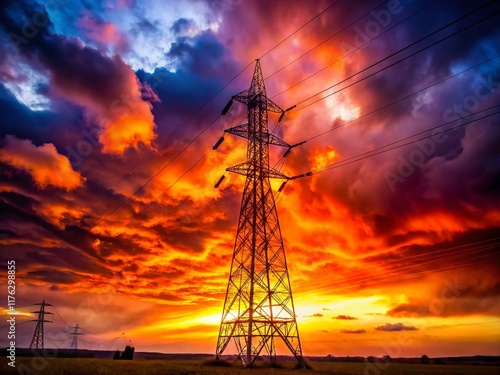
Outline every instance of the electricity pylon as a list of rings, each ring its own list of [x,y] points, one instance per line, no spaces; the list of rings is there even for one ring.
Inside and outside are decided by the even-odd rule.
[[[255,69],[250,88],[234,96],[221,113],[226,114],[234,99],[247,105],[248,123],[228,129],[225,132],[248,139],[247,152],[247,161],[225,170],[246,176],[240,214],[216,351],[216,359],[220,358],[232,338],[245,367],[251,367],[264,347],[271,360],[272,365],[276,365],[276,354],[275,337],[283,341],[302,367],[305,367],[299,336],[283,242],[277,212],[269,178],[291,179],[269,165],[269,145],[294,148],[268,131],[268,111],[281,113],[280,121],[285,112],[267,97],[259,60],[256,60]],[[215,150],[223,140],[223,136],[214,147]],[[214,185],[218,188],[224,176]]]
[[[69,327],[73,329],[73,332],[69,332],[71,333],[69,334],[73,336],[72,342],[70,346],[70,349],[77,351],[78,349],[78,335],[81,335],[82,333],[78,331],[81,330],[81,329],[77,323],[76,326],[72,327]]]
[[[53,321],[45,320],[45,314],[49,314],[53,315],[53,313],[45,311],[45,306],[54,306],[51,304],[46,303],[44,298],[43,303],[37,303],[33,305],[40,305],[40,310],[31,312],[34,313],[38,313],[38,318],[34,320],[30,320],[37,322],[32,340],[30,346],[30,350],[33,349],[40,350],[38,349],[44,350],[44,322],[48,322],[50,323]]]

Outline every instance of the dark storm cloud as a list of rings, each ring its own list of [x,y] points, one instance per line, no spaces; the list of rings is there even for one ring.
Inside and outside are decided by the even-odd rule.
[[[493,236],[498,235],[499,228],[493,228],[482,231],[471,231],[455,242],[455,246],[451,248],[449,252],[440,254],[440,263],[437,258],[435,263],[423,262],[425,267],[432,270],[440,269],[441,263],[450,268],[463,266],[464,262],[477,263],[475,267],[477,274],[473,279],[467,272],[458,273],[453,277],[443,277],[441,286],[424,297],[418,298],[410,298],[408,303],[399,304],[390,309],[386,314],[393,317],[438,316],[446,317],[453,316],[467,316],[477,314],[482,314],[496,316],[500,313],[500,306],[498,297],[500,296],[500,279],[497,272],[497,264],[500,257],[498,239]],[[399,264],[405,265],[404,260]],[[459,243],[465,242],[465,246]],[[472,241],[474,246],[469,245]]]
[[[96,238],[96,236],[74,225],[68,225],[61,229],[50,223],[40,216],[33,210],[33,206],[37,204],[32,198],[13,193],[3,192],[0,195],[0,204],[3,213],[2,218],[5,222],[12,222],[19,221],[30,224],[43,229],[50,233],[54,237],[60,239],[66,243],[81,251],[88,256],[95,259],[98,262],[104,262],[103,258],[97,254],[95,250],[91,245]]]
[[[13,54],[17,52],[24,62],[42,74],[48,75],[51,89],[57,97],[69,100],[85,109],[86,122],[99,128],[99,142],[104,146],[102,151],[112,153],[122,153],[126,149],[142,143],[148,146],[155,137],[154,130],[155,126],[149,103],[141,98],[141,88],[133,71],[117,54],[109,57],[100,51],[83,43],[78,38],[55,34],[48,14],[42,6],[34,2],[24,2],[20,7],[10,4],[0,14],[0,23],[6,35],[17,35],[23,32],[23,20],[38,16],[44,18],[44,22],[29,39],[18,42]],[[114,24],[106,25],[115,29]]]
[[[343,329],[339,330],[340,333],[353,334],[363,334],[367,332],[366,330],[362,329]]]
[[[139,275],[140,278],[143,278],[155,280],[163,279],[165,281],[169,279],[176,279],[185,274],[185,271],[179,269],[171,268],[167,268],[156,266],[150,266],[147,271],[140,274]]]
[[[81,280],[82,276],[70,271],[61,271],[56,269],[50,268],[52,269],[41,269],[33,271],[28,271],[26,276],[31,280],[37,280],[42,281],[47,283],[64,284],[72,284],[76,283]]]
[[[414,326],[407,326],[402,323],[390,324],[392,323],[386,323],[385,325],[379,326],[375,328],[377,330],[387,332],[393,332],[397,331],[410,330],[410,331],[419,329]]]
[[[411,265],[415,267],[415,270],[427,270],[435,267],[435,265],[429,266],[422,262],[422,255],[431,256],[430,259],[434,259],[436,263],[440,263],[440,259],[446,259],[446,266],[452,266],[459,263],[462,258],[461,253],[473,252],[478,249],[482,249],[483,254],[489,254],[493,260],[497,254],[496,243],[495,239],[500,231],[499,227],[491,227],[493,228],[471,230],[465,233],[457,235],[454,239],[441,242],[437,242],[431,245],[413,245],[400,247],[395,251],[364,258],[365,261],[370,264],[395,264],[399,267]],[[415,239],[424,234],[417,232],[411,232],[404,239],[400,239],[394,243],[389,243],[392,245],[409,240]],[[397,236],[392,236],[391,239],[397,239]],[[459,254],[455,250],[460,250]]]
[[[188,228],[178,227],[172,228],[168,228],[158,225],[153,228],[158,237],[163,240],[175,249],[183,251],[194,252],[199,253],[204,251],[204,241],[212,236],[209,231],[199,230],[191,230]]]
[[[337,316],[332,318],[332,319],[345,320],[357,320],[358,318],[352,316],[344,315],[337,315]]]
[[[194,21],[189,19],[183,18],[181,18],[176,21],[172,24],[171,31],[172,31],[177,35],[184,34],[194,27],[195,25]]]
[[[148,83],[158,95],[162,104],[154,104],[154,113],[160,135],[165,136],[191,116],[195,115],[189,125],[189,130],[182,130],[185,135],[201,123],[215,119],[231,95],[242,90],[241,87],[230,86],[212,102],[210,106],[197,113],[200,108],[227,83],[229,77],[235,75],[239,67],[233,60],[228,50],[212,31],[204,31],[193,37],[181,36],[177,38],[165,56],[176,67],[174,71],[170,71],[166,68],[157,68],[151,75],[140,70],[136,73],[142,83]]]

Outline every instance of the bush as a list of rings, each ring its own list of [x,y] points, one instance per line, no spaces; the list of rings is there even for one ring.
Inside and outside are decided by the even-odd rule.
[[[125,348],[124,352],[120,353],[120,351],[118,350],[114,352],[113,359],[116,360],[132,360],[134,355],[135,348],[128,345]]]
[[[228,362],[224,360],[220,359],[215,359],[211,360],[207,360],[203,362],[203,365],[206,366],[212,366],[227,367],[231,367],[231,364]]]

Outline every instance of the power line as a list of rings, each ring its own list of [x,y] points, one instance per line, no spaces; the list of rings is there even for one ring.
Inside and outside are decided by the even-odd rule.
[[[437,0],[422,8],[413,14],[407,17],[384,31],[373,38],[362,44],[348,53],[344,55],[312,74],[288,87],[288,88],[272,96],[274,98],[290,90],[300,84],[308,80],[318,74],[322,72],[336,63],[342,60],[366,46],[381,37],[385,34],[417,15],[424,11],[441,0]],[[320,46],[323,42],[315,47],[307,51],[301,58],[316,48]],[[266,78],[269,78],[275,74],[290,64],[288,64],[271,75]],[[366,16],[366,14],[349,25],[350,26],[355,23],[360,19]],[[375,9],[380,5],[378,5],[373,9]],[[329,38],[329,39],[336,35],[336,34]],[[297,60],[295,60],[291,63],[293,63]],[[368,12],[367,14],[372,13]]]
[[[52,306],[54,310],[62,321],[64,322],[66,326],[70,326],[59,313],[55,306]]]
[[[455,269],[469,267],[481,264],[491,264],[491,261],[473,262],[469,260],[475,260],[489,256],[496,256],[496,253],[478,254],[482,251],[493,250],[497,250],[499,243],[485,244],[483,243],[495,240],[499,238],[493,238],[485,240],[451,247],[439,250],[441,252],[453,250],[462,247],[479,244],[484,245],[461,250],[464,254],[459,254],[457,261],[462,261],[461,257],[467,256],[468,263],[464,263],[447,267],[437,269],[413,272],[414,273],[400,272],[400,271],[416,269],[423,266],[427,266],[435,263],[441,261],[453,259],[453,255],[443,256],[429,260],[424,260],[414,264],[397,268],[397,272],[392,272],[394,269],[386,269],[365,275],[348,277],[340,280],[345,286],[331,288],[330,290],[341,290],[363,285],[364,286],[382,281],[385,283],[393,281],[406,279]],[[384,260],[370,265],[373,266],[383,266]],[[324,280],[326,281],[331,282],[331,280]],[[317,284],[313,287],[317,288]]]
[[[396,259],[388,261],[382,261],[374,263],[369,263],[375,266],[379,264],[383,264],[385,265],[389,264],[396,263],[400,264],[402,260],[414,259],[431,256],[438,255],[441,253],[450,251],[451,250],[458,250],[453,254],[464,251],[465,250],[461,248],[472,245],[491,246],[489,242],[493,241],[500,240],[500,236],[491,238],[479,241],[471,242],[464,244],[454,246],[432,251],[431,253],[423,253],[411,255],[404,256],[404,259]],[[364,261],[369,260],[370,256],[361,259]],[[495,243],[492,245],[500,245],[500,243]],[[464,249],[469,250],[471,249]]]
[[[309,20],[293,32],[286,37],[281,41],[273,47],[263,54],[260,58],[261,59],[282,44],[292,36],[310,23],[316,19],[342,0],[338,0],[329,5],[329,6]]]
[[[459,124],[452,128],[446,129],[439,133],[430,135],[399,145],[390,148],[386,148],[392,145],[395,145],[403,141],[450,124],[455,122],[457,120],[446,122],[431,128],[429,128],[414,134],[392,142],[385,145],[363,153],[330,164],[312,171],[296,176],[290,178],[291,180],[295,179],[308,177],[347,165],[396,149],[434,136],[439,135],[451,130],[455,130],[458,128],[462,127],[480,120],[500,113],[499,111],[481,117],[468,122]],[[488,108],[470,114],[462,117],[462,120],[467,118],[500,106],[500,105],[495,105]]]
[[[390,143],[367,152],[333,163],[314,171],[311,171],[306,177],[328,171],[336,168],[354,163],[376,155],[390,151],[437,135],[442,134],[448,131],[455,130],[459,128],[478,121],[495,115],[500,113],[500,111],[489,114],[468,122],[459,124],[454,127],[444,130],[437,134],[433,134],[399,145],[385,149],[387,147],[399,143],[404,140],[412,138],[416,136],[450,124],[456,121],[449,121],[429,129],[416,133],[412,135]],[[464,119],[500,106],[499,104],[486,109],[472,113],[461,118]]]
[[[89,229],[89,231],[96,227],[103,222],[113,214],[119,209],[124,206],[127,202],[139,192],[155,178],[169,165],[180,156],[183,152],[209,129],[221,116],[220,115],[207,126],[182,149],[168,162],[165,164],[152,176],[131,195],[129,197],[101,219]]]
[[[428,49],[466,30],[500,13],[500,11],[497,11],[460,29],[427,46],[416,51],[407,56],[396,61],[348,85],[306,105],[295,110],[295,112],[302,110],[337,93],[342,91],[383,71],[394,66],[399,63],[408,59],[423,51]],[[435,31],[403,48],[376,62],[368,66],[354,74],[340,81],[335,84],[324,89],[315,94],[296,103],[295,105],[299,105],[327,91],[373,67],[405,50],[455,23],[476,12],[495,1],[493,0],[486,5],[484,5],[473,11],[468,12],[467,14],[451,22]]]
[[[142,210],[132,216],[133,217],[118,229],[120,230],[127,226],[136,219],[161,198],[165,194],[173,187],[187,174],[209,154],[213,149],[208,149],[210,150],[201,157],[189,168],[180,176],[169,186],[159,195],[152,201],[145,206]],[[112,235],[109,235],[104,239],[100,241],[105,241],[112,237]],[[116,231],[115,235],[119,233]]]
[[[30,323],[31,321],[30,319],[29,321],[21,322],[22,323],[17,323],[17,320],[16,322],[16,326],[22,325],[23,324]],[[0,326],[0,328],[5,328],[10,326],[10,323],[5,325]],[[30,335],[32,334],[30,333],[29,333]],[[17,316],[16,317],[17,319]]]
[[[478,254],[484,251],[489,251],[493,249],[498,249],[500,243],[496,243],[488,244],[483,244],[480,246],[458,250],[451,254],[441,254],[457,248],[473,245],[473,243],[439,250],[438,252],[419,254],[412,256],[405,256],[401,259],[397,259],[390,261],[382,261],[374,263],[370,263],[371,268],[379,266],[385,269],[372,272],[368,275],[360,275],[349,277],[342,280],[346,283],[359,282],[365,281],[367,278],[382,277],[387,276],[387,272],[394,271],[386,266],[397,266],[398,274],[405,274],[402,271],[429,265],[438,262],[451,260],[462,261],[462,257],[474,255],[482,256],[487,255],[495,255],[494,253]],[[415,262],[411,264],[401,266],[401,263],[409,260]],[[492,240],[488,240],[476,242],[477,245]]]
[[[415,278],[420,276],[424,276],[447,271],[478,266],[480,265],[491,264],[491,260],[489,261],[485,261],[464,263],[459,265],[442,268],[433,270],[429,270],[405,274],[392,273],[390,278],[384,277],[383,280],[379,280],[369,277],[365,280],[357,284],[351,285],[346,285],[342,287],[333,287],[328,290],[333,291],[337,291],[355,288],[358,287],[367,287],[380,282],[387,283]],[[471,259],[475,260],[476,258]]]
[[[394,28],[405,22],[409,19],[415,16],[441,0],[435,0],[435,1],[426,6],[415,13],[409,16],[378,35],[374,38],[366,42],[352,51],[338,59],[333,62],[320,70],[316,72],[304,79],[296,83],[272,97],[274,98],[288,91],[292,88],[301,83],[311,78],[315,75],[326,69],[335,63],[343,59],[380,37]],[[381,5],[385,3],[384,1],[348,25],[319,44],[314,47],[310,49],[302,55],[292,61],[279,69],[264,79],[267,79],[273,76],[290,65],[299,60],[329,40],[357,22],[376,9]],[[273,128],[272,134],[275,134],[277,130],[278,130],[282,123],[280,120],[274,129]]]
[[[343,123],[323,132],[313,136],[307,139],[306,142],[322,136],[337,129],[357,121],[379,111],[387,108],[408,98],[415,95],[427,90],[432,87],[436,86],[464,73],[470,70],[474,69],[491,61],[500,57],[500,54],[493,57],[475,65],[467,68],[461,71],[454,74],[448,76],[436,82],[405,96],[383,106],[364,114],[357,118]]]
[[[500,57],[500,55],[497,55],[478,64],[474,65],[454,74],[448,76],[432,84],[396,100],[383,106],[373,110],[355,119],[345,122],[330,129],[315,135],[302,142],[308,142],[312,140],[320,137],[328,133],[338,129],[349,124],[351,124],[383,109],[385,109],[410,97],[420,93],[429,89],[430,88],[447,81],[470,70],[471,70]],[[279,192],[281,195],[278,196],[276,205],[281,201],[291,181],[290,179],[284,192]],[[426,130],[421,132],[422,134],[430,130]],[[400,142],[402,140],[395,142],[394,143]],[[367,152],[368,153],[374,150]]]
[[[382,5],[386,3],[386,0],[384,0],[373,8],[368,11],[361,16],[333,34],[315,46],[311,48],[298,57],[286,64],[285,65],[266,77],[265,78],[266,80],[270,78],[286,68],[307,55],[311,52],[319,47],[339,34],[344,31],[348,28],[352,26],[360,20],[367,16],[378,8]],[[437,0],[435,1],[441,1]],[[277,96],[279,95],[274,95]]]
[[[342,127],[355,122],[366,117],[383,109],[385,109],[410,97],[420,93],[429,89],[430,88],[447,81],[470,70],[471,70],[500,57],[500,54],[492,58],[488,59],[454,74],[448,76],[432,84],[396,100],[383,106],[373,110],[353,120],[347,121],[330,129],[308,138],[304,142],[308,142],[312,140],[320,137],[328,133],[338,129]],[[292,181],[290,179],[286,184],[284,191],[279,191],[276,200],[276,206],[280,203],[286,193],[287,190]],[[281,165],[281,168],[284,163],[284,159]]]
[[[238,73],[223,86],[214,94],[197,109],[194,113],[183,122],[160,142],[159,146],[163,145],[166,141],[186,124],[207,105],[230,84],[246,70],[253,62],[250,62]],[[111,188],[115,187],[121,181],[134,170],[151,155],[154,153],[151,151],[130,169],[121,177],[116,182],[112,184]],[[90,206],[91,207],[105,195],[110,189],[109,188],[101,194]]]

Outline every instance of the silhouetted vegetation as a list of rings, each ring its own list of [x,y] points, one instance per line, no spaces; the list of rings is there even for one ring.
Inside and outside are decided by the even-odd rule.
[[[7,365],[7,361],[0,361],[0,374],[5,375],[34,374],[41,375],[109,375],[126,374],[149,375],[222,375],[299,375],[303,374],[318,375],[346,374],[355,375],[374,374],[378,371],[367,371],[367,363],[316,361],[311,357],[315,372],[294,369],[296,362],[292,357],[279,362],[281,369],[270,369],[270,361],[256,362],[254,369],[245,369],[240,361],[230,365],[230,367],[207,366],[200,360],[167,359],[157,360],[136,360],[142,358],[139,352],[134,353],[135,361],[109,361],[114,352],[107,352],[107,357],[84,359],[80,358],[70,359],[31,357],[21,357],[16,359],[16,368]],[[484,366],[460,365],[445,364],[445,366],[425,365],[418,363],[421,358],[410,358],[414,363],[396,363],[400,358],[392,358],[392,362],[387,370],[381,370],[379,375],[423,375],[499,375],[500,364],[499,357],[493,357],[495,365]]]
[[[304,361],[305,369],[310,370],[314,370],[314,369],[311,365],[307,360],[303,359]],[[295,369],[299,369],[301,368],[300,364],[297,363],[295,367]]]
[[[227,367],[231,367],[231,364],[228,362],[224,360],[220,359],[215,359],[211,360],[207,360],[203,361],[203,365],[206,366],[214,366]]]
[[[118,350],[114,353],[113,358],[115,360],[119,359],[124,360],[132,360],[134,355],[135,348],[130,346],[131,345],[127,345],[125,348],[125,349],[121,354]]]

